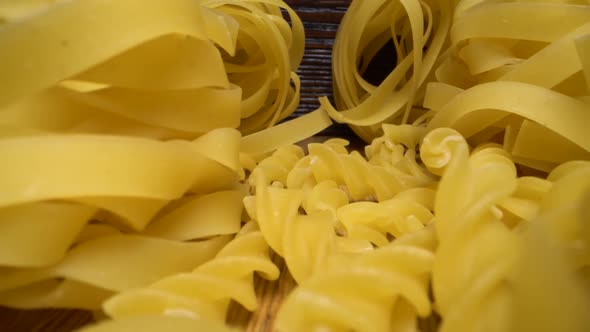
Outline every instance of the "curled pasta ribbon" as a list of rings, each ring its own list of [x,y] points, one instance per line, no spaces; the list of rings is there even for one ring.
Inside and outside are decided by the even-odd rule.
[[[295,72],[303,56],[304,40],[303,24],[295,13],[282,0],[240,1],[214,1],[202,1],[204,6],[223,12],[236,20],[239,24],[238,42],[236,52],[236,57],[226,62],[230,80],[243,88],[244,96],[241,112],[242,121],[240,127],[242,133],[249,134],[270,127],[294,112],[299,102],[299,78]],[[280,9],[287,11],[290,17],[291,25],[286,22]],[[294,82],[294,89],[289,85]]]
[[[421,114],[413,105],[419,104],[427,78],[431,75],[435,64],[441,54],[451,26],[452,10],[450,1],[395,1],[382,0],[373,2],[368,6],[361,1],[353,1],[343,19],[337,35],[333,51],[334,92],[338,111],[328,102],[327,98],[321,98],[321,104],[336,121],[350,124],[357,134],[368,142],[380,135],[380,124],[385,123],[407,123]],[[395,47],[397,59],[396,67],[379,86],[373,86],[360,76],[377,52],[387,41],[392,41]]]
[[[0,182],[3,188],[0,198],[0,245],[4,253],[0,257],[0,265],[7,267],[47,267],[58,263],[66,254],[86,225],[92,220],[115,225],[121,229],[142,231],[170,201],[178,199],[187,193],[197,195],[230,188],[237,182],[240,169],[238,155],[240,134],[234,129],[220,129],[211,132],[192,142],[176,141],[162,142],[137,138],[79,135],[61,135],[3,138],[0,142],[0,153],[7,158],[1,167]],[[213,211],[195,202],[155,222],[149,231],[163,235],[168,232],[185,232],[184,236],[199,235],[186,233],[181,224],[187,224],[188,214],[208,221],[207,215],[194,215],[194,210],[203,208],[203,213]],[[230,192],[226,195],[219,194],[209,198],[224,204],[225,215],[218,215],[217,230],[206,236],[235,233],[241,209],[240,196]],[[201,235],[212,230],[203,229]]]
[[[4,269],[0,275],[0,305],[22,308],[55,307],[65,307],[95,310],[100,307],[100,303],[115,292],[146,286],[155,281],[171,274],[189,270],[213,257],[228,241],[228,237],[216,237],[209,240],[197,242],[183,242],[133,235],[115,234],[97,237],[76,245],[70,249],[62,260],[55,265],[43,268],[15,269]]]
[[[43,241],[21,243],[10,237],[16,233],[7,231],[16,227],[9,224],[20,220],[3,219],[1,225],[8,230],[2,234],[3,262],[14,262],[15,266],[28,264],[26,269],[4,269],[0,275],[2,286],[0,293],[0,304],[21,308],[54,307],[93,309],[99,309],[103,301],[117,292],[146,285],[170,274],[186,271],[212,258],[228,240],[220,235],[236,233],[239,229],[242,207],[240,191],[220,191],[211,194],[188,196],[167,205],[144,231],[137,235],[123,235],[115,228],[106,224],[92,223],[84,226],[73,241],[61,241],[72,234],[63,232],[87,222],[84,218],[77,224],[56,230],[51,227],[44,235]],[[73,222],[69,216],[84,212],[85,206],[71,205],[69,215],[60,209],[68,208],[67,204],[37,203],[42,209],[34,209],[27,205],[4,209],[4,212],[24,210],[20,218],[35,216],[31,213],[46,213],[38,219],[47,223],[46,216],[54,215],[56,222]],[[33,268],[29,260],[46,258],[51,255],[59,262],[50,266]],[[199,242],[183,242],[212,237],[212,239]],[[55,253],[57,249],[62,249],[59,258]],[[58,247],[68,243],[69,248]]]
[[[457,4],[450,38],[452,46],[440,60],[435,76],[436,81],[428,85],[425,93],[423,106],[431,110],[431,118],[428,124],[429,130],[440,127],[451,127],[457,130],[475,145],[483,141],[503,142],[504,147],[518,164],[545,172],[549,172],[561,163],[573,160],[589,160],[590,149],[586,135],[580,124],[587,121],[587,107],[588,83],[584,78],[584,66],[590,53],[582,46],[584,38],[590,33],[589,10],[587,4],[560,1],[549,3],[534,3],[523,1],[508,3],[489,1],[461,1]],[[535,17],[529,24],[526,19],[514,18]],[[502,97],[490,99],[491,95]],[[554,70],[544,70],[552,66]]]
[[[218,14],[209,11],[203,12],[199,3],[179,0],[171,2],[155,2],[145,7],[139,0],[122,4],[114,3],[106,5],[102,1],[79,2],[62,2],[46,6],[20,19],[6,22],[0,30],[0,43],[7,51],[1,68],[2,76],[10,78],[5,84],[0,103],[2,124],[32,128],[48,131],[94,133],[106,133],[164,138],[179,137],[194,138],[216,127],[237,127],[239,123],[240,90],[229,83],[219,51],[209,37],[205,24],[226,25],[227,21],[215,19]],[[218,117],[207,110],[203,112],[194,111],[195,102],[206,101],[220,105]],[[109,22],[110,29],[97,29],[89,27],[84,23],[90,16],[96,23]],[[23,53],[45,55],[32,59],[25,67],[19,59]],[[135,12],[139,18],[130,22],[124,13]],[[198,62],[191,60],[196,56],[204,61]],[[168,52],[171,46],[179,52]],[[94,36],[91,40],[85,37],[90,34]],[[166,18],[161,17],[162,12],[167,13]],[[190,123],[202,124],[191,127]]]
[[[52,2],[45,1],[21,3],[11,1],[0,8],[0,45],[4,51],[0,75],[7,78],[0,87],[0,124],[52,132],[104,133],[165,139],[176,138],[193,139],[215,128],[240,128],[242,132],[250,133],[272,126],[293,112],[299,101],[299,80],[295,72],[303,54],[304,33],[302,23],[292,10],[281,0],[241,1],[158,1],[145,5],[140,0],[124,3],[94,1]],[[20,60],[22,54],[44,54],[23,64]],[[289,11],[291,26],[282,18],[281,9]],[[138,19],[130,21],[125,13],[135,12]],[[96,24],[92,28],[85,23],[90,17]],[[96,29],[100,25],[109,25],[109,29]]]
[[[334,255],[329,264],[304,282],[290,294],[279,311],[274,327],[279,331],[311,331],[321,328],[336,330],[375,331],[395,331],[404,327],[415,326],[417,315],[424,317],[429,315],[431,310],[428,294],[428,282],[434,259],[433,251],[436,245],[435,233],[431,227],[406,235],[387,245],[361,255]]]
[[[81,332],[131,332],[135,331],[156,332],[171,330],[179,332],[207,331],[214,332],[236,332],[237,330],[226,326],[217,322],[200,319],[196,319],[192,317],[185,317],[158,315],[146,315],[144,316],[132,317],[116,320],[104,321],[97,324],[88,326],[78,331]]]
[[[330,126],[333,123],[324,110],[320,108],[312,112],[292,120],[284,122],[276,126],[246,136],[242,138],[241,152],[245,155],[254,160],[259,160],[263,159],[276,150],[287,145],[294,144],[318,133]]]
[[[267,246],[262,235],[254,223],[249,223],[211,260],[188,272],[166,276],[148,286],[123,292],[107,300],[103,305],[104,312],[115,320],[153,315],[175,316],[197,318],[202,318],[214,321],[224,321],[229,304],[232,299],[243,305],[246,309],[253,311],[258,306],[253,284],[253,274],[256,270],[264,278],[272,280],[278,278],[279,270],[270,260]]]

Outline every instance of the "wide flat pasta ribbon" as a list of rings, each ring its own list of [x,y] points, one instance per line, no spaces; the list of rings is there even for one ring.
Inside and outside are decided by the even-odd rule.
[[[145,2],[141,1],[64,1],[48,7],[32,15],[0,27],[0,47],[3,51],[1,57],[0,76],[8,78],[0,88],[0,107],[49,87],[63,79],[73,76],[131,47],[159,36],[173,32],[187,34],[200,39],[206,39],[206,33],[203,22],[198,15],[200,7],[196,1],[181,0]],[[22,54],[43,54],[43,57],[30,57],[27,62],[22,62]],[[132,20],[127,13],[134,13]],[[109,22],[104,25],[99,22]]]

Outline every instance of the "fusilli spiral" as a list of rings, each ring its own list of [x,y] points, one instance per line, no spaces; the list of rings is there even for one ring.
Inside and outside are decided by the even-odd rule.
[[[416,315],[423,317],[430,315],[431,308],[428,292],[429,277],[434,259],[433,249],[437,246],[433,227],[429,227],[403,236],[389,244],[363,254],[349,255],[333,255],[327,265],[301,284],[289,296],[279,311],[275,325],[277,331],[316,331],[320,329],[335,331],[398,331],[415,330]]]

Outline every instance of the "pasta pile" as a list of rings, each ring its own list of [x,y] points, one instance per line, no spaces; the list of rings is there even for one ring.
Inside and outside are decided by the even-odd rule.
[[[363,239],[372,243],[374,248],[361,251],[333,249],[311,276],[304,279],[295,277],[299,284],[280,309],[275,326],[280,331],[310,331],[321,329],[340,331],[398,331],[419,329],[419,318],[433,320],[433,310],[442,318],[439,331],[512,331],[531,330],[549,331],[565,328],[569,331],[586,331],[590,324],[587,314],[590,305],[588,269],[590,265],[590,235],[587,221],[590,216],[587,206],[590,198],[590,161],[572,161],[561,165],[545,178],[518,176],[516,166],[510,155],[498,144],[484,144],[471,149],[460,132],[449,128],[439,128],[428,133],[420,142],[420,158],[430,173],[443,175],[436,185],[417,186],[400,192],[391,199],[376,202],[353,202],[337,208],[336,219],[332,219],[337,239]],[[324,191],[318,196],[313,193],[314,187],[307,197],[320,197],[326,202],[341,202],[341,193]],[[294,218],[283,218],[286,227],[297,227]],[[297,271],[289,265],[289,254],[283,255],[291,271]],[[334,206],[327,203],[319,205],[330,211]],[[556,269],[554,278],[548,273],[550,266]],[[394,127],[388,124],[383,130],[390,133]],[[539,312],[543,312],[545,319],[539,320]],[[380,136],[374,143],[388,139]],[[433,288],[431,298],[428,285]],[[392,147],[392,158],[397,154]]]
[[[240,163],[241,136],[271,127],[294,111],[299,101],[299,81],[295,72],[303,56],[303,24],[290,8],[280,0],[242,1],[122,1],[86,0],[82,1],[8,0],[0,3],[0,157],[0,252],[0,305],[22,308],[58,307],[100,310],[105,300],[120,292],[149,286],[165,277],[199,269],[195,277],[215,279],[218,274],[232,274],[222,268],[234,251],[251,247],[253,257],[268,251],[257,232],[231,239],[241,228],[243,190],[238,183],[245,175]],[[239,272],[222,285],[245,283],[239,296],[251,310],[257,305],[245,272]],[[122,300],[110,300],[108,314],[124,317],[126,303],[136,303],[132,295],[122,295]],[[270,262],[260,268],[272,279],[279,273]],[[214,297],[215,318],[225,317],[225,310]],[[309,136],[331,123],[326,118],[310,130]],[[246,271],[255,270],[259,261],[246,262]],[[318,120],[318,112],[304,121]],[[290,20],[284,19],[281,10],[287,10]]]
[[[0,124],[4,127],[30,131],[113,134],[167,139],[174,138],[193,139],[215,128],[238,128],[244,133],[251,133],[272,126],[296,110],[299,98],[299,80],[295,72],[302,58],[304,38],[302,22],[281,0],[255,1],[151,1],[148,5],[143,1],[87,1],[9,0],[0,5],[0,46],[3,50],[0,74],[3,79],[0,88]],[[291,26],[284,20],[280,8],[289,10]],[[22,54],[44,54],[23,61]],[[134,20],[129,20],[129,13],[133,13]]]
[[[590,7],[582,1],[451,1],[447,0],[353,1],[342,23],[334,48],[334,84],[338,111],[323,97],[320,110],[279,125],[299,104],[299,79],[295,73],[303,54],[303,24],[294,12],[280,0],[123,1],[105,0],[8,0],[0,4],[0,293],[0,305],[21,308],[78,308],[102,312],[106,319],[82,329],[86,332],[168,331],[239,331],[226,317],[232,301],[253,312],[259,308],[253,274],[272,281],[279,278],[279,269],[271,258],[273,252],[282,257],[297,286],[284,300],[272,324],[277,331],[588,331],[590,325],[590,137],[583,128],[590,118]],[[395,45],[397,66],[379,86],[370,85],[361,75],[380,48],[390,40]],[[362,152],[349,149],[349,141],[337,137],[304,146],[294,144],[330,126],[331,119],[349,124],[368,144]]]
[[[448,1],[382,1],[370,6],[361,6],[362,1],[353,1],[341,25],[334,49],[334,85],[338,112],[323,97],[322,104],[335,120],[350,124],[360,136],[368,142],[380,135],[380,123],[426,125],[429,130],[441,127],[455,128],[474,145],[490,141],[502,144],[518,164],[548,173],[559,164],[570,160],[590,158],[590,143],[583,125],[589,120],[588,105],[587,59],[590,9],[585,2],[557,1],[458,1],[455,5]],[[388,41],[394,41],[398,65],[379,86],[370,85],[361,75],[375,54]]]

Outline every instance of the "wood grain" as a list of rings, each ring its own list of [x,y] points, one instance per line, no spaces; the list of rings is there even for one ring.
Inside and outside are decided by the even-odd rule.
[[[350,1],[324,0],[293,0],[287,1],[298,14],[304,23],[306,34],[306,48],[304,57],[298,72],[302,82],[301,97],[301,103],[298,109],[288,120],[314,110],[319,106],[317,97],[325,95],[332,99],[331,62],[331,50],[338,25]],[[228,320],[233,325],[242,327],[249,331],[263,332],[272,331],[272,324],[278,308],[288,293],[295,287],[295,283],[280,257],[273,255],[273,259],[281,269],[281,278],[271,283],[256,276],[255,288],[260,301],[259,309],[254,313],[250,313],[236,303],[232,303],[228,315]],[[89,312],[77,310],[18,310],[0,307],[0,332],[6,331],[17,332],[50,332],[57,331],[61,332],[72,331],[93,321],[93,316]],[[309,141],[322,141],[327,138],[337,136],[352,139],[354,145],[361,143],[346,125],[334,125]]]

